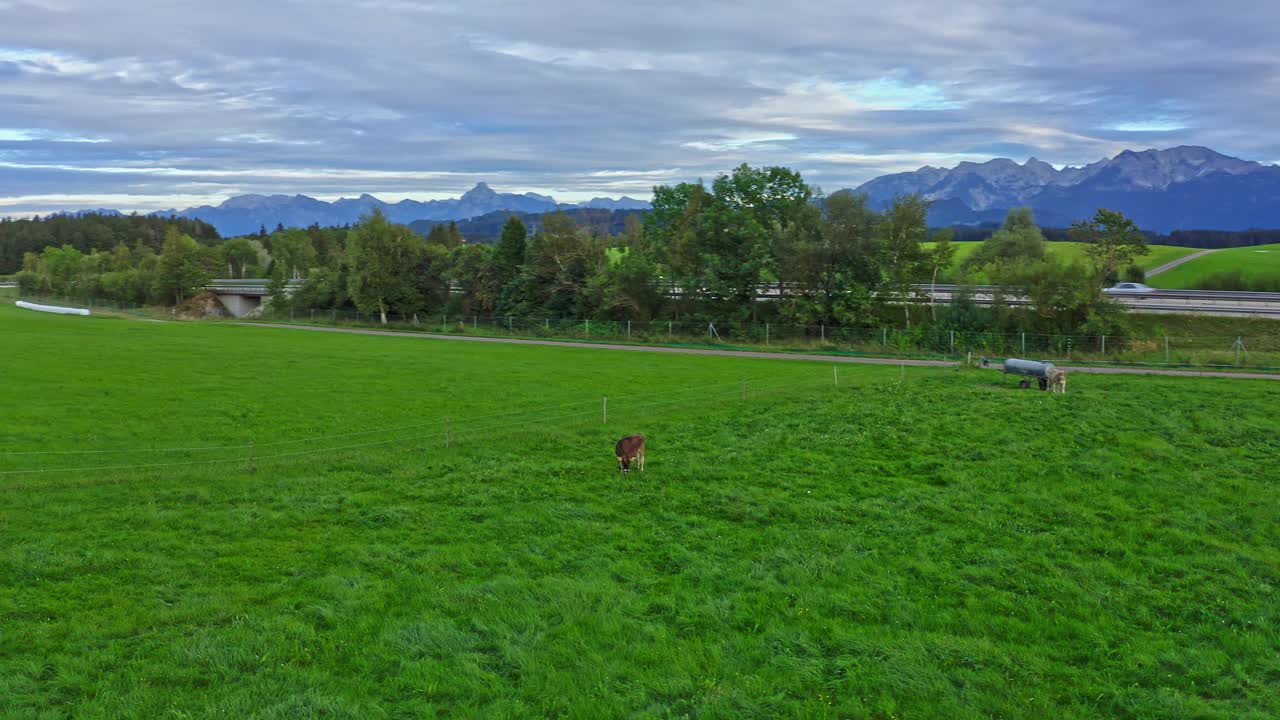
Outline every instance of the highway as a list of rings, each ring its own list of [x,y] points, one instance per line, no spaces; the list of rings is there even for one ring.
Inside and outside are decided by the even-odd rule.
[[[269,295],[270,280],[262,279],[213,279],[202,289],[218,293],[222,293],[256,297],[263,297]],[[292,292],[303,286],[303,281],[292,279],[286,282],[286,292]]]
[[[1148,291],[1136,292],[1108,293],[1108,296],[1131,311],[1143,313],[1188,314],[1226,316],[1248,316],[1280,319],[1280,293],[1152,289]],[[961,286],[940,283],[935,285],[921,284],[914,286],[919,301],[926,304],[933,298],[937,303],[948,303],[960,292]],[[977,305],[990,305],[999,289],[996,285],[966,286],[970,296]],[[774,300],[788,296],[786,284],[772,283],[760,287],[758,299]],[[1014,306],[1021,306],[1030,304],[1025,298],[1014,295],[1005,295],[1003,303]],[[680,294],[677,288],[672,294]]]
[[[1280,319],[1280,293],[1152,289],[1148,291],[1107,294],[1131,311],[1145,313],[1172,313],[1229,316],[1248,316]],[[260,297],[267,295],[267,280],[241,280],[215,279],[205,289],[224,294]],[[960,286],[949,284],[921,284],[914,287],[921,303],[929,303],[931,298],[938,303],[949,303],[959,291]],[[982,285],[967,287],[973,302],[982,305],[991,304],[999,287]],[[776,300],[788,296],[788,287],[780,282],[760,286],[757,297],[764,300]],[[1029,304],[1025,298],[1007,295],[1003,302],[1016,306]],[[301,286],[301,281],[290,280],[286,289],[291,292]],[[677,297],[680,293],[679,287],[673,287],[670,294]]]
[[[1280,293],[1267,293],[1253,292],[1152,289],[1140,292],[1107,293],[1109,297],[1133,312],[1150,313],[1171,313],[1228,316],[1248,316],[1280,318]],[[974,286],[970,288],[974,301],[979,304],[990,304],[997,288],[990,286]],[[949,302],[958,290],[958,286],[938,284],[934,295],[938,302]],[[1006,303],[1013,305],[1025,305],[1028,301],[1019,297],[1006,297]],[[928,300],[930,285],[917,286],[917,290]]]

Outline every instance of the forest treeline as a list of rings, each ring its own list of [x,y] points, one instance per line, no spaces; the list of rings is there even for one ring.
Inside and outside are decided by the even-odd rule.
[[[111,251],[121,244],[132,247],[143,246],[158,252],[162,247],[167,230],[172,227],[203,244],[217,244],[221,238],[213,226],[199,220],[137,215],[85,214],[81,215],[53,215],[43,218],[21,219],[0,218],[0,275],[12,274],[20,269],[24,255],[30,252],[40,253],[49,246],[69,246],[84,254],[95,251],[104,252]]]
[[[24,293],[102,298],[127,302],[181,303],[214,277],[271,277],[272,301],[277,307],[355,309],[376,315],[457,314],[609,319],[759,320],[853,326],[885,323],[938,324],[958,329],[1117,333],[1124,317],[1100,290],[1118,277],[1139,277],[1132,258],[1146,251],[1145,235],[1123,215],[1105,210],[1069,230],[1071,239],[1088,243],[1087,263],[1069,264],[1046,250],[1046,239],[1028,209],[1017,209],[960,268],[961,277],[980,276],[1030,300],[1030,313],[1005,306],[979,307],[963,299],[943,307],[927,307],[916,288],[951,266],[956,253],[952,230],[931,231],[926,222],[928,203],[915,194],[899,197],[881,213],[869,207],[866,197],[846,191],[822,197],[789,168],[742,166],[711,181],[655,187],[652,212],[628,216],[620,234],[583,227],[563,212],[545,215],[534,233],[517,217],[508,218],[495,245],[468,243],[455,223],[435,225],[425,238],[377,213],[348,228],[284,229],[219,242],[171,220],[158,240],[152,235],[106,246],[100,239],[85,250],[70,243],[24,253],[17,279]],[[759,287],[782,282],[785,296],[775,301],[757,301]],[[301,285],[287,294],[290,279]]]

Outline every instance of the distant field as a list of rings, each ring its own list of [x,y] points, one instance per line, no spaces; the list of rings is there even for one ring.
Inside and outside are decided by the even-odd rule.
[[[300,717],[987,718],[992,717],[1273,719],[1280,704],[1280,490],[1267,472],[1280,458],[1273,422],[1280,382],[1072,375],[1067,396],[1013,390],[1014,381],[991,371],[842,366],[836,387],[828,363],[664,355],[327,334],[212,323],[163,323],[40,315],[1,305],[0,420],[0,717]],[[649,470],[621,480],[614,469],[612,440],[631,431],[650,435]],[[20,474],[11,471],[210,461],[225,463]]]
[[[1149,254],[1139,258],[1137,264],[1145,270],[1149,270],[1186,255],[1193,253],[1196,249],[1173,246],[1151,245]],[[1049,252],[1067,262],[1081,261],[1086,261],[1085,244],[1070,242],[1051,242],[1047,244]],[[945,274],[948,281],[954,278],[954,269],[958,268],[982,243],[978,242],[959,242],[954,244],[956,251],[956,257],[951,267],[953,271]],[[926,248],[931,249],[935,243],[924,243]]]
[[[1154,284],[1166,288],[1191,289],[1239,289],[1280,290],[1280,243],[1258,246],[1223,249],[1189,261],[1154,278]]]

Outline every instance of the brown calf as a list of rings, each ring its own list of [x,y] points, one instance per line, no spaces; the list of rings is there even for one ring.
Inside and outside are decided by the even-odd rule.
[[[623,474],[629,473],[630,467],[633,462],[637,462],[640,471],[644,471],[645,455],[645,436],[641,434],[635,434],[620,439],[615,446],[615,452],[620,469]]]

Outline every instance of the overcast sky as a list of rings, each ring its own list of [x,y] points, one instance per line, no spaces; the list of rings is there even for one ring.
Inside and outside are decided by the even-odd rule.
[[[855,185],[880,174],[999,156],[1080,165],[1123,150],[1197,143],[1263,163],[1280,159],[1280,52],[1273,35],[1280,22],[1279,3],[980,0],[778,2],[520,2],[393,0],[0,0],[0,216],[97,206],[144,210],[207,203],[240,193],[302,193],[327,199],[370,192],[386,200],[455,196],[482,179],[501,191],[538,191],[566,200],[626,194],[647,199],[654,184],[712,177],[741,163],[788,165],[828,191]]]

